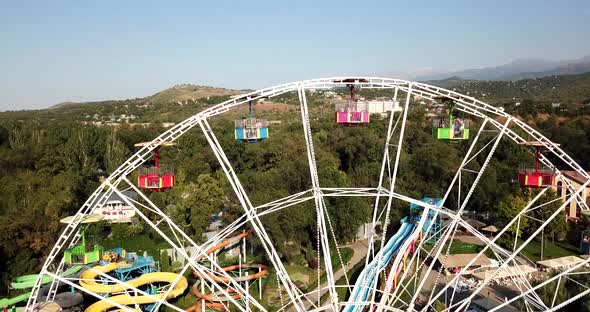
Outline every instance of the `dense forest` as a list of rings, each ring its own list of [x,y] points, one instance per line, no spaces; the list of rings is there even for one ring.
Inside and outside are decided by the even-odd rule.
[[[0,113],[0,294],[4,293],[11,278],[38,270],[63,227],[58,220],[75,213],[100,181],[134,152],[136,143],[150,140],[166,129],[161,123],[165,121],[177,122],[212,104],[227,99],[229,95],[217,95],[180,105],[172,103],[151,103],[148,107],[141,100],[117,101],[95,104],[76,104],[48,110]],[[301,122],[294,95],[285,95],[275,101],[291,106],[293,110],[261,110],[259,116],[276,122],[271,125],[271,138],[257,144],[245,144],[234,140],[233,120],[245,113],[239,110],[210,121],[254,206],[308,189],[311,185]],[[225,221],[229,222],[241,213],[241,209],[228,184],[214,155],[200,131],[193,129],[180,138],[176,147],[161,149],[162,162],[175,166],[178,186],[167,192],[149,194],[150,198],[167,212],[195,241],[200,241],[212,214],[223,210]],[[334,124],[331,109],[321,95],[310,95],[309,104],[313,115],[312,128],[321,186],[377,186],[388,118],[372,114],[370,125],[345,129]],[[416,198],[442,196],[469,146],[465,143],[449,143],[435,140],[431,133],[431,121],[425,117],[424,107],[413,100],[409,114],[399,172],[398,192]],[[519,197],[526,196],[515,181],[516,171],[520,165],[533,163],[531,152],[503,139],[477,188],[468,208],[473,211],[488,212],[489,222],[502,222],[511,212],[506,203],[517,201]],[[520,105],[506,108],[513,114],[518,116],[558,143],[585,168],[590,167],[590,118],[581,107],[558,109],[534,99],[525,99]],[[292,243],[275,245],[285,261],[301,254],[313,259],[315,247],[315,209],[311,201],[264,217],[263,221],[273,240]],[[326,202],[338,241],[345,242],[352,240],[359,225],[370,219],[371,201],[362,198],[346,199],[333,198]],[[124,243],[141,245],[150,250],[166,246],[150,228],[137,223],[132,226],[98,226],[90,234],[105,247]],[[79,116],[105,116],[133,114],[150,125],[133,126],[123,122],[118,126],[82,124]],[[405,204],[397,203],[392,212],[392,226],[410,210]],[[467,187],[474,177],[466,177],[462,182]],[[484,134],[485,140],[491,140],[494,134]],[[479,124],[475,119],[471,127],[476,130]],[[478,155],[480,165],[486,155]],[[451,197],[448,202],[456,204],[457,199]],[[479,169],[475,162],[470,169]],[[564,231],[556,226],[558,234]]]

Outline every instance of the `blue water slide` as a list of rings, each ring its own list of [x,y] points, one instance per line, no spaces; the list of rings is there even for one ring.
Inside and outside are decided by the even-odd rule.
[[[441,227],[441,220],[440,215],[436,216],[436,212],[433,210],[429,210],[428,214],[422,228],[422,232],[425,236],[430,226],[429,234],[432,236],[435,233],[439,231]],[[426,197],[421,199],[422,202],[438,207],[442,207],[443,203],[443,198],[436,198]],[[411,216],[417,217],[422,214],[422,211],[425,207],[418,204],[411,203],[410,206],[410,210]],[[435,242],[437,238],[430,237],[430,241]]]
[[[401,227],[395,235],[391,237],[384,247],[368,265],[364,268],[356,282],[349,298],[348,302],[362,302],[366,300],[370,293],[371,286],[374,281],[390,262],[393,257],[399,250],[402,245],[414,230],[416,226],[411,218],[409,221],[407,217],[402,219]],[[361,310],[365,307],[359,306],[348,306],[343,310],[346,312],[351,312],[357,310]]]

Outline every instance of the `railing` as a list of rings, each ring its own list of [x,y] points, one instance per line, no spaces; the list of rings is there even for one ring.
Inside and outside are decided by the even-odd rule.
[[[249,127],[244,129],[244,135],[245,139],[257,139],[259,138],[258,133],[258,128],[254,127]]]
[[[265,119],[247,118],[246,118],[239,120],[235,120],[235,128],[253,128],[255,129],[268,127],[268,121]]]
[[[352,106],[352,111],[355,112],[368,112],[369,110],[369,104],[367,103],[361,103],[355,102]],[[350,111],[350,103],[336,103],[335,106],[335,111],[338,112],[346,112]]]
[[[433,127],[436,128],[451,128],[451,126],[449,122],[449,118],[433,118]],[[452,126],[459,125],[463,124],[463,128],[468,129],[469,127],[470,121],[471,120],[467,119],[454,118],[453,121],[454,125]]]
[[[521,166],[519,168],[519,174],[524,174],[528,175],[532,174],[536,172],[545,176],[551,176],[556,174],[557,173],[553,170],[548,168],[539,168],[537,171],[534,167],[534,165],[531,166],[534,168]]]
[[[141,176],[146,175],[161,176],[165,174],[170,174],[174,175],[175,172],[173,167],[168,165],[161,165],[157,168],[153,166],[149,167],[140,167],[139,169],[139,173]]]

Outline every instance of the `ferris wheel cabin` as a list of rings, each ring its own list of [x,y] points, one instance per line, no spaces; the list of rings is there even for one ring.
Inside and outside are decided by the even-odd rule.
[[[269,137],[268,125],[268,121],[265,119],[258,119],[253,117],[252,100],[249,103],[249,113],[248,118],[244,118],[235,121],[235,139],[243,142],[250,143],[254,143],[259,142]]]
[[[540,168],[540,159],[542,151],[545,147],[541,142],[535,141],[526,142],[520,143],[521,145],[533,147],[535,150],[535,168],[530,168],[522,165],[518,172],[518,180],[520,185],[524,187],[531,188],[539,188],[548,186],[555,185],[555,181],[556,175],[552,169]]]
[[[443,104],[448,105],[448,115],[441,117],[433,119],[433,124],[432,133],[434,138],[441,140],[469,140],[469,120],[458,118],[454,115],[454,109],[455,105],[454,101],[448,98],[444,97],[443,98],[439,98]]]
[[[172,142],[162,142],[153,150],[154,160],[154,166],[147,166],[140,168],[140,172],[138,178],[138,187],[147,189],[153,192],[160,192],[172,187],[175,185],[175,177],[174,170],[169,166],[161,166],[159,163],[159,148],[162,146],[172,146],[176,144]],[[142,142],[134,145],[140,147],[144,147],[152,143],[150,142]]]
[[[235,139],[243,142],[252,143],[256,143],[268,138],[268,124],[267,120],[263,119],[249,118],[243,118],[243,119],[235,121]]]
[[[440,140],[469,140],[469,120],[465,120],[456,118],[443,117],[445,118],[433,118],[433,137]]]
[[[348,104],[337,104],[335,108],[336,109],[335,116],[337,124],[343,125],[349,127],[353,127],[369,123],[369,114],[368,107],[361,107],[358,102],[355,102],[355,96],[354,92],[355,88],[354,82],[366,82],[366,80],[361,81],[348,79],[343,80],[335,82],[341,82],[348,83],[347,86],[350,91],[350,99]]]

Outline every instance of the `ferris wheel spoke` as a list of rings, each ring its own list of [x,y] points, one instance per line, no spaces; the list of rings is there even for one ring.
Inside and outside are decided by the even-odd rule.
[[[458,211],[458,215],[460,216],[462,212],[465,208],[471,197],[472,196],[479,181],[483,175],[495,151],[507,128],[512,119],[513,118],[508,118],[501,129],[500,132],[495,140],[493,145],[480,169],[480,170],[472,185],[462,203]]]
[[[472,186],[464,202],[460,205],[458,210],[452,221],[452,223],[447,232],[443,237],[441,245],[439,249],[434,248],[430,251],[436,250],[436,256],[432,259],[437,259],[442,251],[442,249],[450,238],[448,249],[449,249],[454,237],[454,228],[458,225],[454,223],[460,222],[460,215],[473,191],[477,183],[477,178],[476,181]],[[444,196],[442,202],[444,203],[454,185],[457,180],[460,180],[460,174],[469,161],[473,160],[475,156],[471,156],[473,149],[481,134],[485,130],[485,125],[488,119],[486,118],[480,127],[479,131],[467,152],[462,162]],[[412,302],[416,301],[430,273],[433,272],[433,268],[434,262],[432,262],[420,282],[413,299]],[[484,172],[485,168],[495,149],[501,137],[502,131],[499,136],[494,140],[489,142],[494,142],[494,146],[489,153],[484,165],[478,173],[478,178]],[[418,248],[421,249],[426,239],[423,239],[420,243]],[[405,271],[402,276],[401,281],[405,278],[407,271]],[[502,129],[505,130],[508,124],[509,120],[508,120]],[[482,149],[475,154],[476,155],[488,146],[488,143]],[[436,281],[432,292],[435,291],[437,282]],[[427,234],[430,230],[432,222],[427,230]],[[440,274],[440,270],[437,275],[437,281]],[[434,213],[438,214],[438,210]],[[420,270],[416,267],[416,271]],[[412,264],[413,260],[410,261]]]
[[[389,221],[393,197],[392,195],[395,191],[397,176],[399,168],[399,163],[403,146],[403,141],[406,128],[406,124],[412,92],[412,82],[407,85],[405,104],[403,109],[399,135],[396,147],[396,151],[393,169],[392,173],[387,180],[389,183],[389,196],[384,208],[385,214],[382,235],[381,234],[380,250],[384,249]],[[378,279],[375,277],[368,287],[372,289],[370,302],[375,302],[376,291]],[[382,267],[384,260],[383,253],[378,253],[376,258],[372,260],[377,262],[377,267]],[[367,255],[373,254],[375,249],[374,240],[371,239]],[[389,154],[388,151],[384,160],[390,161]],[[373,220],[376,222],[376,210],[375,208]],[[388,127],[388,137],[391,133]],[[390,125],[392,121],[392,115],[390,118]],[[385,149],[389,149],[388,145]],[[374,206],[378,207],[378,203]],[[368,264],[368,260],[366,260],[366,264]],[[389,293],[386,290],[385,294]],[[379,312],[380,307],[377,307]]]
[[[310,173],[316,210],[317,220],[317,229],[320,240],[316,243],[321,246],[323,257],[325,272],[327,279],[328,290],[330,294],[330,301],[335,311],[338,300],[338,293],[336,292],[333,268],[331,261],[331,255],[329,241],[329,235],[326,224],[327,211],[320,186],[314,147],[306,96],[304,86],[298,87],[298,96],[300,104],[300,108],[307,153],[308,162]],[[318,292],[318,303],[321,297]]]
[[[395,189],[400,153],[405,126],[408,101],[403,113],[390,115],[378,187],[372,188],[320,188],[317,174],[312,137],[309,131],[309,119],[303,119],[309,156],[313,188],[309,190],[254,207],[251,202],[207,121],[211,117],[225,113],[253,100],[276,96],[289,92],[301,92],[305,89],[325,90],[348,85],[346,81],[355,80],[360,88],[390,90],[433,100],[441,96],[455,100],[457,110],[481,118],[483,122],[503,131],[498,137],[506,136],[516,143],[524,142],[523,136],[540,143],[553,154],[540,156],[539,161],[554,171],[563,181],[563,189],[567,190],[562,208],[574,203],[584,211],[589,209],[577,186],[551,163],[555,160],[576,171],[584,180],[590,180],[590,175],[557,145],[521,120],[512,119],[511,124],[519,128],[514,131],[504,126],[504,120],[513,118],[502,110],[460,93],[421,83],[385,78],[361,77],[335,77],[310,80],[279,85],[244,94],[210,107],[183,121],[161,134],[119,166],[80,208],[75,217],[65,228],[47,257],[27,303],[26,312],[31,312],[38,296],[43,276],[55,277],[49,287],[48,300],[55,298],[58,288],[65,283],[85,295],[113,304],[114,309],[128,310],[139,307],[120,305],[76,284],[75,278],[65,278],[61,275],[67,267],[59,253],[65,248],[74,246],[82,238],[78,230],[81,218],[104,206],[111,193],[121,192],[120,183],[131,183],[125,178],[148,160],[152,150],[162,142],[175,140],[195,126],[200,126],[244,210],[243,214],[199,247],[155,205],[147,199],[126,198],[134,209],[143,212],[142,220],[155,230],[161,231],[165,240],[177,249],[184,250],[187,261],[182,268],[183,273],[192,268],[203,273],[209,289],[236,289],[245,295],[235,303],[230,301],[221,302],[225,309],[247,310],[251,307],[265,312],[264,307],[248,293],[239,288],[241,284],[230,281],[215,283],[210,279],[226,277],[225,273],[219,272],[215,255],[203,256],[203,251],[215,246],[236,232],[250,226],[258,236],[269,260],[277,271],[277,284],[285,289],[294,310],[302,311],[309,307],[319,312],[352,303],[358,308],[370,304],[379,311],[398,311],[402,308],[413,312],[415,299],[420,292],[429,299],[425,306],[430,307],[452,286],[450,312],[466,308],[476,296],[481,295],[482,287],[490,283],[490,279],[485,280],[465,299],[456,292],[459,281],[467,272],[462,270],[442,287],[435,287],[428,293],[430,283],[424,283],[425,277],[434,271],[426,259],[438,253],[436,258],[453,244],[456,227],[462,227],[484,243],[484,248],[477,254],[492,254],[501,264],[491,276],[507,270],[518,295],[494,307],[493,312],[518,301],[523,303],[522,310],[531,311],[543,310],[556,311],[590,293],[590,289],[582,280],[589,272],[582,272],[584,266],[590,264],[590,258],[538,284],[531,285],[518,265],[524,261],[522,249],[544,229],[557,215],[545,219],[536,217],[543,204],[536,206],[538,198],[531,201],[493,238],[487,237],[467,223],[461,216],[473,195],[473,191],[488,164],[486,160],[481,168],[464,167],[493,145],[491,141],[475,154],[471,153],[474,142],[450,186],[459,193],[456,210],[444,206],[421,205],[436,216],[448,216],[451,222],[430,233],[431,223],[422,240],[417,242],[417,252],[409,257],[412,269],[404,270],[392,292],[370,287],[371,299],[345,303],[333,298],[329,305],[303,304],[308,298],[295,286],[287,273],[261,220],[265,216],[313,199],[316,206],[317,222],[324,263],[330,254],[330,237],[338,244],[331,223],[324,197],[375,197],[371,221],[372,231],[383,216],[387,225],[393,199],[420,205],[420,201],[400,194]],[[518,234],[525,217],[542,225],[520,244]],[[560,286],[572,285],[581,290],[570,298],[564,298],[556,291],[547,299],[543,291],[552,290],[556,284]],[[519,228],[512,238],[515,243],[507,250],[497,244],[498,237],[513,236],[507,229],[515,227]],[[157,300],[153,311],[163,305],[175,311],[181,311],[166,299]],[[441,236],[432,249],[428,249],[425,244],[429,237]],[[376,254],[375,237],[372,232],[369,257]],[[470,173],[477,174],[469,189],[463,190]],[[389,144],[401,124],[399,144]],[[336,286],[333,281],[320,289],[333,292]],[[165,298],[169,295],[171,287],[157,290]],[[211,267],[199,265],[198,261],[206,258],[210,260]],[[128,288],[125,293],[143,295],[139,289]],[[221,301],[227,293],[220,292],[211,295]],[[121,284],[110,277],[97,274],[106,281]],[[400,266],[400,258],[392,261],[394,266]],[[402,249],[409,247],[409,242],[403,242]],[[309,118],[306,106],[302,114]],[[382,300],[375,300],[376,294],[381,296]],[[417,231],[409,237],[414,240]]]
[[[452,97],[457,104],[456,108],[461,111],[468,113],[481,118],[489,118],[485,113],[491,113],[506,118],[511,116],[500,110],[474,98],[470,97],[466,97],[454,91],[445,90],[441,88],[420,83],[415,83],[416,87],[424,98],[434,99],[437,96],[443,96]],[[517,119],[513,119],[513,123],[536,141],[540,143],[568,166],[574,170],[585,179],[590,179],[590,174],[578,164],[568,155],[556,145],[540,133],[532,128],[524,122]],[[526,141],[517,133],[508,128],[507,134],[515,143],[522,143]],[[555,171],[557,175],[561,174],[560,170],[553,165],[545,155],[541,155],[540,160],[543,164]],[[576,202],[581,209],[586,211],[590,209],[587,204],[583,199],[581,195],[575,197]],[[576,190],[572,184],[565,181],[566,188],[572,193]],[[500,128],[501,124],[496,120],[490,117],[490,122]]]
[[[578,164],[573,161],[570,156],[564,152],[552,142],[531,128],[527,125],[516,119],[512,120],[523,130],[536,141],[541,143],[550,151],[562,161],[573,169],[585,179],[590,179],[589,173],[581,168]],[[539,160],[542,164],[555,172],[556,176],[563,176],[560,170],[548,159],[546,155],[541,154]],[[522,144],[527,141],[517,133],[509,129],[507,135],[516,143]],[[458,109],[467,113],[480,117],[486,116],[474,108],[467,106],[464,107],[459,107]],[[577,205],[584,211],[590,210],[587,204],[583,199],[581,195],[575,197]],[[568,192],[575,193],[575,188],[568,179],[563,179],[566,188]],[[500,127],[500,123],[493,119],[489,121],[498,127]]]
[[[581,193],[590,183],[590,179],[582,185],[574,194],[568,198],[564,202],[544,223],[537,228],[531,236],[524,241],[518,249],[511,253],[507,261],[503,263],[487,278],[482,282],[482,285],[477,288],[475,292],[468,297],[465,302],[458,306],[458,309],[466,308],[466,307],[476,294],[481,291],[500,270],[505,269],[507,263],[515,258],[533,239],[533,238],[537,237],[544,228],[573,200],[577,194]]]
[[[466,273],[468,267],[472,266],[476,259],[484,255],[487,250],[491,248],[497,250],[502,250],[495,242],[505,233],[509,230],[512,225],[516,222],[517,218],[515,218],[509,223],[490,241],[484,236],[484,243],[485,245],[483,249],[465,265],[455,277],[450,281],[437,293],[429,300],[428,304],[431,305],[437,299],[445,293],[450,286],[457,283],[459,278]],[[531,201],[521,210],[519,214],[522,214],[529,210],[532,206],[532,205],[549,189],[545,188]],[[472,230],[471,226],[463,221],[461,225],[469,230]],[[507,255],[510,255],[506,252]],[[481,237],[477,237],[481,239]]]
[[[558,292],[559,285],[563,279],[569,279],[568,275],[584,274],[588,274],[588,272],[576,272],[586,266],[590,265],[590,258],[588,258],[583,261],[550,278],[527,290],[522,292],[518,295],[513,297],[490,310],[491,311],[497,311],[508,305],[529,295],[544,287],[547,287],[556,282],[558,286],[554,289],[555,293],[551,302],[546,311],[555,311],[561,309],[566,305],[586,295],[590,294],[590,288],[586,285],[575,282],[586,289],[572,297],[567,299],[556,305],[556,299]]]
[[[181,272],[171,284],[171,287],[166,291],[165,298],[170,293],[175,285],[182,279],[185,272],[190,267],[197,271],[202,276],[203,276],[211,283],[238,308],[242,309],[241,305],[229,294],[229,292],[213,279],[212,272],[205,267],[198,263],[198,259],[207,258],[215,268],[216,273],[226,278],[231,282],[227,289],[233,288],[245,293],[243,287],[238,283],[213,260],[205,251],[202,247],[198,245],[185,233],[143,193],[125,177],[121,178],[131,187],[151,206],[151,210],[156,212],[158,216],[165,220],[165,224],[175,237],[176,241],[171,238],[154,223],[126,196],[115,187],[111,187],[118,196],[128,205],[134,208],[135,212],[153,229],[163,238],[167,241],[174,250],[186,259],[189,265],[184,266]],[[184,245],[185,242],[189,242],[195,250],[193,254],[189,255]],[[253,303],[263,309],[261,304],[254,299]],[[178,235],[182,235],[182,241]],[[156,305],[160,305],[159,301]]]
[[[380,190],[383,188],[383,184],[385,177],[385,172],[387,168],[387,176],[391,175],[389,156],[390,147],[389,149],[391,139],[403,114],[402,113],[398,114],[397,120],[394,125],[393,119],[394,120],[395,111],[392,109],[389,120],[388,126],[386,133],[385,143],[383,157],[378,185],[376,189]],[[379,192],[376,197],[374,203],[371,224],[371,228],[369,234],[367,256],[365,260],[365,267],[369,266],[369,261],[375,257],[374,240],[374,234],[378,219],[380,218],[379,212],[380,197],[381,193]],[[393,100],[395,106],[399,90],[396,86],[394,90],[394,95]]]
[[[260,239],[261,243],[267,254],[269,259],[275,268],[277,277],[285,289],[295,308],[298,312],[304,310],[304,306],[302,300],[296,295],[299,291],[290,278],[277,252],[256,211],[251,203],[232,166],[219,143],[215,135],[206,119],[201,119],[199,124],[210,146],[235,193],[242,207],[251,226]]]
[[[487,117],[482,123],[474,139],[462,161],[450,184],[447,188],[445,194],[440,202],[441,207],[434,207],[440,209],[450,194],[456,182],[458,181],[461,169],[465,167],[473,151],[476,144],[488,121]],[[427,279],[429,274],[433,271],[434,261],[432,261],[424,275],[424,278],[419,282],[408,309],[413,309],[414,304],[417,300]],[[441,248],[432,248],[430,252],[436,250],[436,254],[432,259],[436,259],[439,255],[449,236],[448,234],[455,225],[451,224],[448,231],[442,236],[442,240],[439,239],[438,242],[441,243]],[[419,242],[417,250],[420,250],[424,248],[424,243],[428,240],[423,239]],[[433,222],[431,222],[426,229],[426,234],[428,234],[433,226]],[[433,219],[438,217],[440,211],[435,209]],[[409,270],[404,272],[400,280],[403,281],[406,277]],[[413,255],[409,263],[413,263],[413,259],[420,253],[418,252]],[[416,204],[426,207],[425,203],[417,202]],[[395,289],[392,297],[396,298],[397,289]],[[427,216],[426,208],[422,215]],[[416,274],[420,268],[415,268]],[[419,275],[415,275],[417,280],[419,279]],[[429,258],[425,257],[424,263]],[[432,209],[433,207],[428,207]]]

